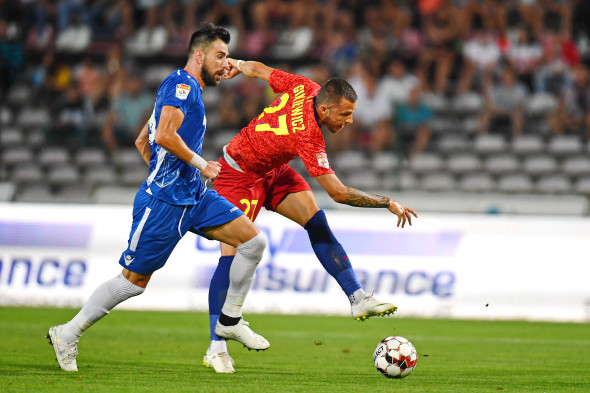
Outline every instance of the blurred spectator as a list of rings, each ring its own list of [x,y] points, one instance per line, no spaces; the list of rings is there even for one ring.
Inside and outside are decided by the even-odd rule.
[[[418,75],[422,82],[424,88],[428,91],[434,91],[438,93],[445,93],[447,88],[449,78],[456,56],[456,46],[457,40],[461,31],[461,24],[456,10],[452,5],[450,0],[442,0],[440,5],[436,10],[429,14],[423,15],[423,27],[425,46],[420,57],[419,62]],[[429,76],[431,65],[434,69],[434,81],[431,85]]]
[[[0,90],[2,90],[0,97],[15,83],[18,76],[21,72],[23,60],[23,51],[22,44],[19,39],[18,34],[17,27],[14,23],[10,23],[4,19],[0,19]]]
[[[90,57],[86,57],[82,62],[81,67],[77,71],[75,76],[80,88],[80,92],[82,96],[89,99],[92,104],[97,101],[103,91],[103,80],[101,71],[96,67]]]
[[[331,139],[335,140],[331,146],[338,146],[339,149],[350,149],[355,141],[359,147],[368,149],[374,151],[380,151],[387,148],[393,139],[393,131],[390,126],[391,112],[391,105],[388,91],[379,85],[375,72],[371,72],[369,64],[358,61],[352,66],[351,75],[348,80],[357,93],[357,106],[353,117],[354,121],[347,132],[348,139],[340,135]],[[340,140],[345,140],[342,142],[335,142]]]
[[[503,0],[466,0],[464,7],[460,8],[461,19],[463,22],[463,37],[468,38],[472,35],[475,30],[483,30],[491,32],[498,36],[503,37],[506,33],[506,8]]]
[[[524,26],[520,26],[517,31],[517,37],[516,41],[511,43],[510,47],[507,54],[507,58],[510,65],[516,73],[518,78],[526,84],[529,88],[533,87],[534,72],[540,63],[543,55],[543,51],[541,45],[535,39],[528,28]]]
[[[389,64],[387,74],[383,77],[379,83],[379,88],[383,90],[387,95],[386,99],[390,106],[394,106],[400,103],[408,101],[410,91],[420,85],[419,79],[415,76],[407,72],[406,64],[399,60],[395,59]]]
[[[145,56],[155,55],[163,50],[167,43],[168,37],[168,33],[163,24],[162,17],[158,6],[146,1],[145,22],[126,43],[126,48],[132,55]],[[161,2],[153,2],[158,4]]]
[[[52,25],[51,17],[53,13],[53,4],[48,0],[40,0],[35,2],[30,2],[25,5],[25,17],[23,27],[26,31],[26,44],[28,48],[39,50],[45,49],[50,47],[53,45],[54,37],[54,29]]]
[[[561,134],[570,129],[577,131],[581,128],[583,129],[585,138],[590,138],[590,79],[587,67],[580,65],[574,69],[572,79],[563,89],[558,108],[550,117],[550,125],[554,133]]]
[[[486,94],[486,106],[481,117],[481,133],[488,133],[492,121],[498,118],[510,120],[512,135],[516,136],[521,134],[523,129],[524,115],[524,105],[528,95],[527,91],[524,85],[517,80],[515,74],[510,68],[506,68],[502,73],[500,83],[492,86]]]
[[[102,133],[104,142],[109,152],[115,156],[121,146],[126,147],[133,146],[136,138],[139,133],[148,120],[153,108],[154,102],[152,96],[143,90],[143,84],[140,78],[134,74],[125,79],[122,93],[114,97],[111,102],[111,108],[107,116]]]
[[[535,82],[535,91],[540,92],[546,92],[558,96],[561,94],[561,90],[570,76],[572,66],[577,66],[580,62],[580,58],[575,46],[571,46],[571,41],[568,37],[563,38],[556,34],[549,34],[545,36],[544,45],[543,57],[534,74]]]
[[[397,106],[394,118],[395,127],[398,134],[398,139],[405,154],[411,157],[426,150],[432,135],[432,131],[430,123],[434,116],[433,112],[425,103],[421,101],[422,92],[420,87],[417,86],[410,90],[408,98],[406,102],[400,102]],[[408,152],[407,146],[411,146]]]
[[[465,43],[462,50],[463,58],[463,68],[458,83],[457,92],[460,94],[466,93],[471,90],[474,78],[476,79],[476,85],[481,87],[477,90],[484,91],[490,86],[493,74],[499,64],[501,54],[500,49],[493,34],[489,30],[477,29],[472,38]]]
[[[53,110],[53,123],[48,131],[47,139],[50,143],[69,147],[67,148],[73,149],[87,144],[89,119],[89,109],[82,98],[78,86],[74,83],[67,87],[65,93],[60,96]]]

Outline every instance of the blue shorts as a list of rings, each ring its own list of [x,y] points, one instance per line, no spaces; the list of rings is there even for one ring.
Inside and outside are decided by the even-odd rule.
[[[141,188],[135,196],[133,211],[133,220],[127,250],[122,253],[119,264],[130,271],[144,275],[148,275],[164,266],[168,258],[178,242],[189,229],[199,234],[203,234],[205,228],[221,225],[234,220],[243,214],[240,210],[214,191],[208,190],[200,197],[196,205],[173,205],[155,198]]]

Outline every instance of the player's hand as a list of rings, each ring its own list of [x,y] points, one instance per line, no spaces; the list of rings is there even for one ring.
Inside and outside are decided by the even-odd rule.
[[[221,167],[221,166],[222,165],[215,161],[208,161],[207,164],[207,168],[200,173],[207,178],[212,181],[216,179],[219,175]]]
[[[413,215],[417,218],[418,217],[415,211],[411,208],[407,207],[396,201],[391,199],[390,204],[387,209],[398,216],[397,227],[404,227],[407,220],[410,225],[412,225],[411,219],[411,215]]]
[[[223,78],[226,79],[230,79],[240,74],[240,72],[237,68],[237,60],[232,58],[228,58],[228,66],[229,66],[226,72],[224,73]]]

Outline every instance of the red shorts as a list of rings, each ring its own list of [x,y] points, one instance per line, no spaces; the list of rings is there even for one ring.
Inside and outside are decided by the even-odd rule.
[[[213,183],[214,187],[218,194],[224,197],[230,202],[241,210],[248,217],[254,222],[262,206],[271,211],[275,211],[277,207],[288,194],[304,191],[311,191],[310,187],[303,177],[287,164],[285,164],[267,173],[264,177],[256,178],[234,169],[222,158],[220,158],[221,169],[219,177]]]

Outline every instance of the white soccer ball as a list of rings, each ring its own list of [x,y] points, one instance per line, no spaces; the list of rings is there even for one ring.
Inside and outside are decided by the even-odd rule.
[[[405,338],[400,336],[389,336],[380,341],[374,352],[374,363],[377,370],[386,377],[391,378],[403,378],[412,373],[416,365],[418,356],[415,348],[411,342]]]

